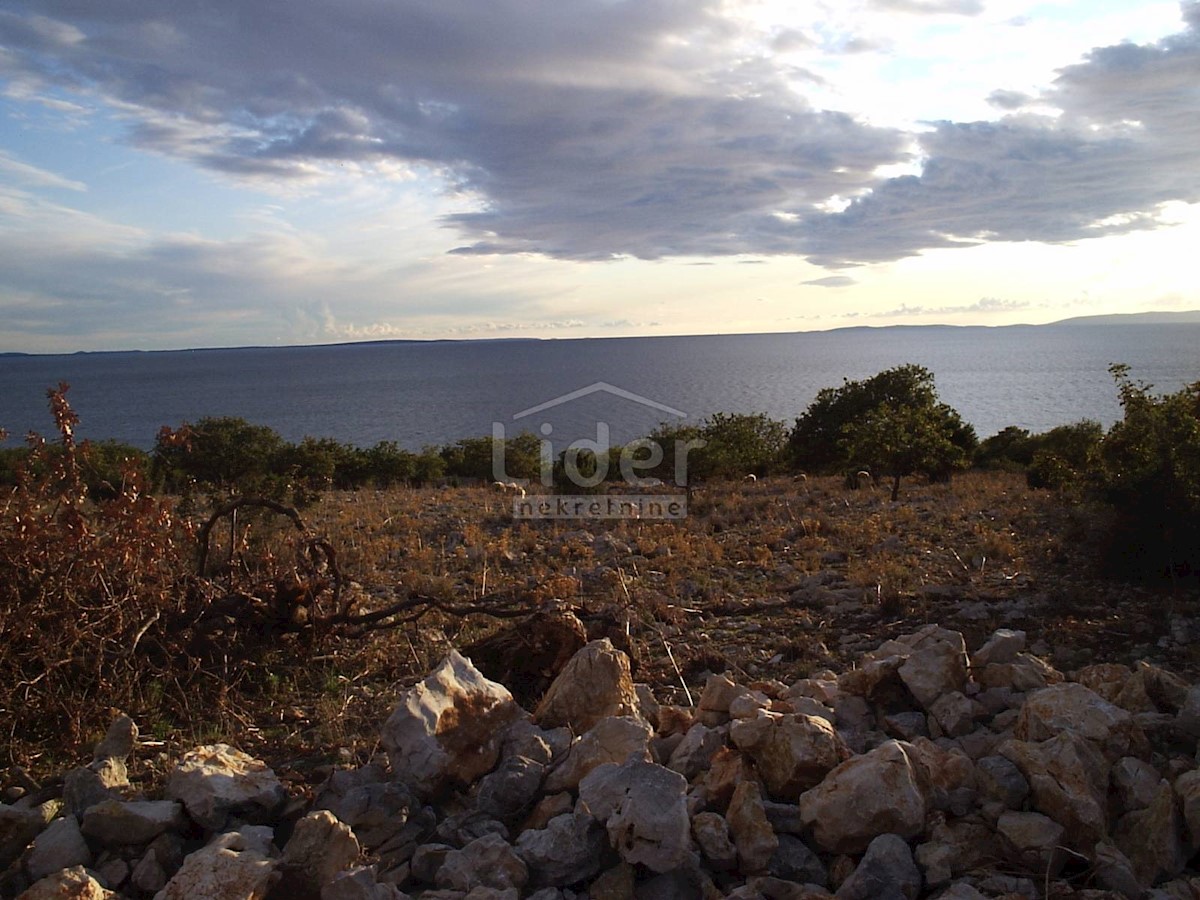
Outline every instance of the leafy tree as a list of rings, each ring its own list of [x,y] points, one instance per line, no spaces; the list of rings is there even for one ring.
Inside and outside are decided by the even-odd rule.
[[[1032,462],[1036,447],[1036,438],[1026,429],[1015,426],[1009,426],[981,442],[975,454],[974,463],[978,468],[1014,471],[1024,471]]]
[[[703,469],[703,464],[697,462],[705,442],[701,426],[695,425],[661,423],[637,449],[626,448],[631,454],[631,462],[637,463],[633,470],[637,476],[644,478],[657,478],[667,483],[678,483],[678,478],[688,484],[697,473],[697,464]],[[654,466],[643,465],[651,461],[650,454],[655,447],[662,451],[659,460]]]
[[[1114,365],[1110,369],[1117,383],[1124,418],[1113,425],[1099,446],[1100,478],[1104,494],[1119,516],[1111,558],[1122,560],[1130,570],[1142,572],[1200,573],[1200,381],[1175,393],[1156,397],[1150,393],[1151,385],[1130,381],[1128,366]]]
[[[892,478],[891,500],[897,500],[902,477],[917,473],[937,473],[953,468],[965,467],[967,460],[966,452],[954,443],[954,431],[949,418],[940,405],[906,406],[885,402],[870,410],[859,419],[844,426],[840,445],[847,458],[867,467],[876,474]]]
[[[395,441],[381,441],[370,448],[357,451],[355,459],[356,470],[358,479],[357,484],[363,484],[370,480],[377,488],[384,488],[414,479],[416,470],[416,455],[399,447]]]
[[[933,374],[920,365],[908,364],[881,372],[863,381],[845,381],[841,387],[822,389],[809,408],[797,419],[788,439],[788,455],[793,466],[800,469],[829,472],[866,462],[864,458],[851,455],[850,449],[877,458],[880,454],[869,451],[862,427],[872,415],[877,429],[881,418],[893,418],[915,439],[923,440],[929,426],[936,422],[935,434],[943,436],[955,450],[941,454],[915,454],[924,461],[913,470],[933,477],[945,475],[973,453],[978,442],[974,430],[952,407],[938,401]],[[899,410],[920,411],[920,417],[904,419]],[[897,454],[886,454],[887,458],[899,461]],[[857,428],[860,433],[859,439],[852,434]]]
[[[501,440],[497,447],[497,439],[491,436],[463,439],[441,448],[439,453],[445,464],[445,475],[472,478],[490,481],[497,477],[495,472],[494,455],[498,453],[503,462],[504,471],[509,477],[523,479],[537,479],[540,474],[540,440],[530,432],[523,432],[515,437]]]
[[[762,476],[775,468],[787,446],[788,434],[786,425],[763,414],[716,413],[705,420],[699,433],[707,445],[698,450],[696,456],[697,476],[713,475],[739,478],[751,473]]]
[[[1077,423],[1056,427],[1045,433],[1033,437],[1031,441],[1034,452],[1026,473],[1027,483],[1034,488],[1062,488],[1080,484],[1087,480],[1092,469],[1094,457],[1104,433],[1102,427],[1098,422],[1084,420]]]
[[[177,431],[163,429],[158,436],[154,452],[155,470],[171,490],[185,489],[192,481],[221,489],[245,493],[260,490],[274,477],[285,442],[274,430],[266,426],[254,425],[239,417],[204,417],[194,425],[185,424]]]

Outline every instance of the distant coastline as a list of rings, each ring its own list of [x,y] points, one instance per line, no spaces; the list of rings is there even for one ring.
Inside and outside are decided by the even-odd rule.
[[[147,349],[82,350],[42,353],[19,351],[0,351],[0,358],[37,356],[41,357],[128,354],[210,353],[228,351],[291,350],[336,347],[359,347],[411,345],[420,346],[463,344],[477,345],[585,341],[613,341],[687,337],[692,338],[774,335],[832,334],[860,331],[912,331],[965,330],[976,329],[997,330],[1027,328],[1050,328],[1075,325],[1141,325],[1200,324],[1200,310],[1158,311],[1073,317],[1045,323],[1016,323],[1001,325],[962,325],[946,323],[874,325],[857,324],[825,329],[784,332],[739,332],[684,335],[635,335],[549,338],[537,337],[443,338],[378,339],[365,341],[340,341],[327,343],[198,347]]]

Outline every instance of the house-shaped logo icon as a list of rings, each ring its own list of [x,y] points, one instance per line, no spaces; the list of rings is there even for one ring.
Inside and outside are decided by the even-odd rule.
[[[546,411],[596,393],[606,393],[679,418],[686,418],[688,413],[601,381],[562,395],[521,411],[511,416],[514,421]]]

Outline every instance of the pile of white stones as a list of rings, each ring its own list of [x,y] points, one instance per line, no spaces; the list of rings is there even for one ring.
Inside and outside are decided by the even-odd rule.
[[[720,674],[709,678],[695,709],[658,705],[648,687],[632,683],[628,659],[604,639],[575,654],[531,715],[457,652],[407,694],[382,729],[386,760],[334,772],[311,801],[292,797],[266,765],[222,744],[198,748],[178,761],[159,800],[133,796],[125,774],[137,730],[127,717],[117,719],[89,765],[68,773],[60,800],[30,796],[0,808],[0,891],[29,899],[73,897],[368,900],[702,898],[880,898],[1200,898],[1200,875],[1190,865],[1200,845],[1200,691],[1154,665],[1096,665],[1065,675],[1024,650],[1024,633],[1001,630],[971,655],[961,634],[931,625],[880,646],[843,675],[824,670],[790,685],[769,681],[740,684]]]

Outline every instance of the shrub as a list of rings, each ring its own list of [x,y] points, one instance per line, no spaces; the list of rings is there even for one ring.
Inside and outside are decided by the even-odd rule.
[[[850,461],[868,467],[876,476],[886,476],[892,479],[891,500],[897,500],[902,477],[917,473],[937,477],[954,468],[964,468],[967,462],[966,452],[954,443],[954,431],[949,418],[940,405],[906,406],[885,402],[868,411],[860,418],[844,426],[840,446]]]
[[[495,464],[497,456],[502,463],[504,474],[509,478],[534,480],[540,478],[540,442],[536,436],[526,431],[512,438],[498,440],[492,436],[463,439],[442,448],[439,453],[445,465],[445,476],[462,477],[490,481],[499,477]]]
[[[1026,473],[1027,482],[1030,487],[1060,489],[1084,485],[1090,476],[1096,453],[1103,435],[1102,425],[1094,421],[1084,420],[1077,423],[1057,427],[1032,438],[1030,443],[1034,452]]]
[[[1099,445],[1100,479],[1103,495],[1115,508],[1118,519],[1108,559],[1132,574],[1194,574],[1200,571],[1200,381],[1170,395],[1152,396],[1149,385],[1130,381],[1128,366],[1115,365],[1110,369],[1117,383],[1124,418],[1112,426]]]
[[[788,439],[787,453],[794,468],[827,473],[870,463],[867,458],[886,461],[889,469],[910,467],[903,457],[917,457],[921,463],[911,470],[934,477],[944,477],[973,453],[978,442],[974,430],[952,407],[938,401],[933,374],[921,366],[909,364],[884,371],[861,382],[846,380],[840,388],[823,388],[806,411],[797,419]],[[920,444],[907,449],[886,436],[884,426],[889,421]],[[942,450],[931,454],[935,444]],[[908,417],[903,410],[911,410],[915,413]]]
[[[1008,426],[996,434],[981,442],[974,456],[975,467],[992,470],[1013,471],[1024,471],[1032,462],[1036,447],[1036,440],[1027,429],[1014,426]]]
[[[78,420],[66,399],[67,384],[47,392],[60,437],[56,447],[31,434],[28,453],[15,472],[15,486],[0,512],[0,706],[15,717],[14,729],[23,735],[58,736],[65,725],[76,740],[97,700],[101,706],[132,704],[153,651],[162,632],[148,634],[156,624],[161,627],[177,610],[175,583],[182,570],[187,532],[175,520],[169,507],[146,493],[143,471],[135,457],[125,456],[118,476],[107,479],[112,491],[90,493],[84,476],[90,464],[84,445],[75,444],[74,431]],[[157,654],[158,661],[176,659],[168,650]]]
[[[762,475],[774,470],[782,458],[787,445],[788,435],[786,424],[762,414],[716,413],[706,419],[700,428],[700,436],[707,444],[695,452],[692,464],[697,477],[722,476],[732,478],[740,478],[748,474]]]
[[[238,417],[204,417],[194,425],[185,423],[176,432],[166,427],[160,431],[154,451],[154,471],[169,490],[183,491],[196,482],[225,492],[279,494],[279,484],[274,485],[286,442],[268,426],[253,425]]]

